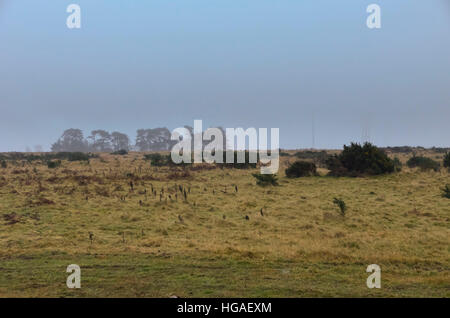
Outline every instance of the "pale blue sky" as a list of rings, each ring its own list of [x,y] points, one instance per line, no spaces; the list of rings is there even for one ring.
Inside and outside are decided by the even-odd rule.
[[[136,129],[166,126],[170,129],[185,125],[193,125],[193,119],[202,119],[205,126],[280,128],[280,145],[284,148],[311,147],[311,121],[314,113],[316,134],[316,148],[337,148],[352,141],[361,141],[364,125],[370,130],[371,141],[380,146],[399,145],[450,146],[450,0],[382,0],[378,1],[292,0],[170,0],[147,1],[127,0],[0,0],[0,151],[24,150],[26,146],[43,145],[47,150],[65,128],[81,128],[87,136],[92,129],[120,130],[134,139]],[[373,2],[382,7],[382,30],[369,30],[366,26],[366,6]],[[71,3],[80,4],[82,11],[82,30],[69,30],[66,26],[66,7]]]

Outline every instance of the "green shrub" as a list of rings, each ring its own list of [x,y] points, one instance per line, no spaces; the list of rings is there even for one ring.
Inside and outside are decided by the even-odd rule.
[[[170,154],[168,155],[163,155],[159,153],[151,153],[153,154],[148,154],[144,155],[144,159],[147,160],[149,160],[152,166],[160,167],[163,166],[167,166],[173,164]]]
[[[450,168],[450,152],[449,152],[445,154],[444,157],[443,162],[443,166],[447,168]]]
[[[442,196],[446,198],[450,199],[450,184],[446,184],[444,188],[441,190],[443,191]]]
[[[115,151],[110,154],[114,155],[127,155],[128,153],[128,151],[123,149],[121,150]]]
[[[296,161],[285,170],[286,176],[289,178],[296,178],[308,176],[312,176],[317,174],[316,166],[314,163],[305,161]]]
[[[393,161],[394,165],[394,171],[396,172],[400,172],[402,169],[403,164],[401,162],[398,157],[394,157]]]
[[[425,157],[421,156],[412,156],[407,162],[407,166],[411,168],[419,168],[422,170],[431,170],[438,171],[440,167],[440,164],[430,158]]]
[[[266,186],[270,185],[277,186],[278,184],[277,178],[276,175],[272,174],[251,174],[255,177],[256,181],[256,184],[262,186]]]
[[[7,162],[4,160],[2,160],[1,163],[1,167],[3,168],[7,168]]]
[[[387,156],[385,152],[370,143],[366,143],[362,146],[356,143],[352,143],[349,147],[344,145],[344,150],[338,155],[330,156],[326,161],[327,168],[330,170],[330,175],[335,176],[349,176],[372,175],[377,175],[395,172],[394,161]]]
[[[49,169],[53,169],[57,168],[61,166],[61,160],[56,160],[58,161],[49,161],[48,160],[47,165]]]
[[[66,154],[63,154],[66,156],[68,161],[90,161],[88,160],[92,157],[89,154],[80,152],[70,152]]]
[[[334,198],[333,203],[339,207],[340,214],[344,217],[347,209],[346,202],[345,204],[344,200],[338,198]]]

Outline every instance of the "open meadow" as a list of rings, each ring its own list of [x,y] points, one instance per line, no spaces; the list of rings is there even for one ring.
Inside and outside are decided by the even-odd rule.
[[[88,161],[62,161],[61,165],[51,167],[38,160],[8,162],[0,171],[0,297],[328,297],[450,297],[450,200],[440,194],[445,183],[450,183],[450,174],[446,169],[423,171],[404,167],[401,172],[386,175],[354,178],[326,176],[326,170],[320,167],[318,176],[288,179],[283,170],[296,159],[291,151],[283,156],[278,176],[278,186],[258,186],[253,175],[259,169],[233,169],[204,164],[187,167],[152,167],[142,153],[132,152],[124,155],[102,153]],[[368,289],[366,267],[371,264],[381,265],[382,288]],[[69,289],[66,285],[68,264],[78,264],[81,268],[81,289]],[[345,201],[347,209],[344,217],[332,200],[337,197]],[[426,152],[427,157],[442,158],[440,154]],[[403,163],[409,155],[398,155]]]

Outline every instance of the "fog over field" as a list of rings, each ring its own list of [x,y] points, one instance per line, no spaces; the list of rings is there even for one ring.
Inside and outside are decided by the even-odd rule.
[[[184,125],[192,125],[194,119],[202,119],[207,126],[280,128],[280,145],[284,148],[303,148],[312,146],[312,125],[315,130],[315,148],[341,148],[343,144],[368,138],[377,145],[449,146],[448,119],[450,115],[450,8],[445,0],[377,1],[382,9],[382,29],[370,30],[365,26],[367,1],[287,1],[249,0],[244,3],[225,1],[153,1],[149,2],[107,1],[77,1],[82,10],[82,29],[70,31],[66,26],[66,8],[71,1],[23,1],[0,1],[0,108],[0,151],[21,151],[41,144],[46,151],[66,128],[80,128],[87,135],[94,129],[116,130],[126,133],[133,141],[139,128],[167,127],[171,130]]]

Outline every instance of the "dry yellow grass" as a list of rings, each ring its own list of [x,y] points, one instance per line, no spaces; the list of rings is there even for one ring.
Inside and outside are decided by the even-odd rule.
[[[450,296],[450,200],[441,197],[440,188],[450,180],[448,171],[427,172],[405,169],[400,173],[385,176],[361,178],[334,178],[321,176],[296,179],[284,178],[284,169],[280,169],[278,187],[256,187],[251,170],[217,169],[175,169],[150,167],[139,152],[124,156],[102,155],[89,163],[64,162],[61,168],[51,169],[37,162],[12,165],[0,170],[0,296],[135,296],[166,297],[173,293],[182,296],[292,297],[319,296]],[[82,289],[70,290],[65,286],[66,266],[73,263],[82,267]],[[382,267],[382,289],[374,290],[366,288],[366,266],[375,263]],[[341,197],[349,207],[345,218],[341,217],[332,202],[334,197]],[[187,192],[187,201],[179,190],[180,185]],[[283,157],[283,166],[294,157]],[[152,186],[157,193],[151,194]]]

